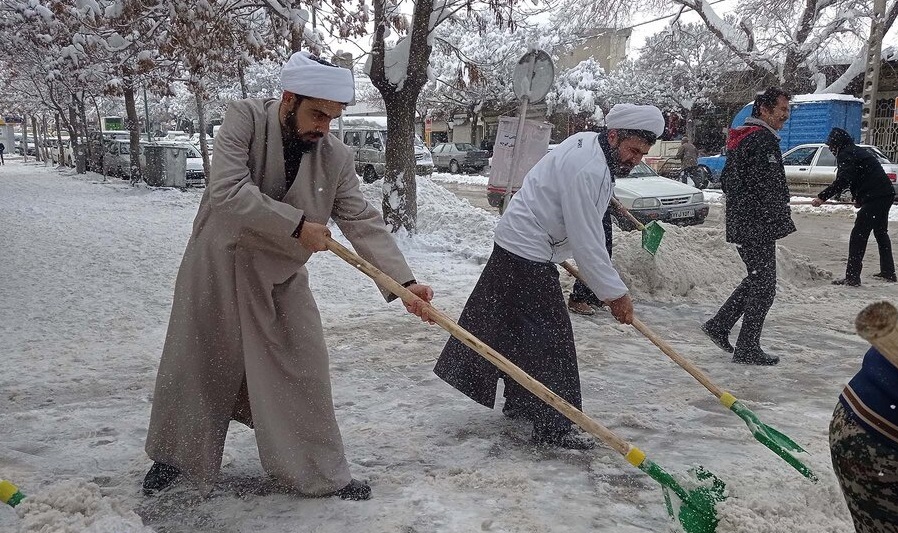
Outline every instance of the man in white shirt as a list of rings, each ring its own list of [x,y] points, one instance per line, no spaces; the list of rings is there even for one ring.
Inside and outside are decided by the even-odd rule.
[[[513,198],[496,229],[493,252],[459,319],[458,323],[577,408],[581,407],[580,385],[572,328],[559,281],[556,264],[573,257],[589,288],[608,305],[614,317],[623,324],[632,323],[633,307],[627,288],[612,265],[606,248],[602,220],[612,195],[612,175],[625,176],[638,164],[664,130],[665,120],[657,107],[618,103],[606,116],[606,131],[573,134],[542,159],[528,173],[521,189]],[[532,420],[534,443],[574,449],[594,448],[596,442],[573,430],[571,421],[506,377],[504,414],[513,417]],[[435,367],[435,373],[455,388],[487,407],[494,407],[497,381],[504,374],[453,337],[449,339]]]

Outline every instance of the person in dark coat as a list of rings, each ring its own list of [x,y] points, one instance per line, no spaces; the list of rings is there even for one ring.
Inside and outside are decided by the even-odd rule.
[[[582,280],[577,279],[574,284],[568,300],[568,308],[570,312],[581,315],[590,316],[595,314],[595,308],[604,306],[604,304],[586,284]],[[612,218],[612,213],[616,216],[625,216],[621,213],[619,213],[613,201],[608,207],[603,218],[602,223],[603,230],[605,237],[605,243],[609,258],[612,256],[613,237],[612,228],[613,223]]]
[[[583,404],[572,328],[559,281],[557,263],[573,257],[589,288],[608,305],[613,316],[622,323],[631,323],[633,313],[630,293],[611,263],[605,246],[602,222],[612,195],[612,175],[625,176],[638,164],[664,129],[665,119],[656,107],[617,103],[606,116],[607,132],[580,132],[566,139],[528,171],[521,189],[513,197],[496,228],[493,251],[457,323],[578,409]],[[455,338],[449,338],[433,371],[442,379],[483,406],[494,407],[499,379],[504,379],[505,415],[533,422],[532,441],[538,444],[573,449],[587,449],[595,446],[595,441],[573,429],[572,423],[559,412],[536,397]]]
[[[795,231],[789,204],[789,195],[777,132],[789,118],[789,94],[773,86],[757,96],[751,115],[742,126],[730,131],[727,143],[727,159],[721,175],[722,187],[726,197],[726,241],[736,244],[738,252],[746,267],[747,275],[715,315],[702,325],[702,329],[719,348],[734,354],[733,361],[741,364],[776,365],[779,357],[765,353],[760,346],[761,333],[766,316],[774,300],[776,288],[776,241]],[[742,326],[735,348],[729,343],[729,333],[741,316]]]
[[[855,202],[860,208],[857,214],[855,224],[850,236],[848,258],[845,278],[833,281],[835,285],[859,286],[863,260],[871,230],[877,242],[880,258],[880,271],[872,277],[896,283],[896,273],[891,244],[888,233],[888,214],[895,197],[894,188],[876,156],[870,151],[856,145],[848,132],[839,128],[833,128],[827,140],[827,145],[836,157],[837,165],[836,179],[812,201],[812,205],[819,206],[829,199],[849,189]]]

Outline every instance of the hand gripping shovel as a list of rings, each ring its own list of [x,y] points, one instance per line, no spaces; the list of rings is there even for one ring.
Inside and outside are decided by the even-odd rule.
[[[626,458],[629,463],[638,468],[662,485],[668,512],[672,518],[678,518],[686,533],[715,533],[718,521],[715,504],[726,499],[724,482],[702,468],[696,469],[695,477],[700,482],[696,488],[687,490],[672,476],[646,457],[645,453],[622,439],[608,429],[593,420],[539,382],[428,303],[428,312],[431,319],[452,335],[482,356],[518,383],[589,433],[600,439]],[[420,299],[413,293],[360,257],[332,239],[327,238],[327,248],[353,266],[373,279],[378,285],[387,289],[409,304]],[[668,490],[673,492],[681,502],[676,512],[670,499]]]
[[[775,453],[803,475],[814,482],[818,480],[817,476],[792,453],[806,451],[787,436],[773,428],[761,422],[755,414],[738,400],[733,395],[714,384],[706,374],[688,360],[678,354],[672,347],[638,319],[634,317],[632,325],[676,363],[685,370],[717,397],[722,404],[738,416],[743,419],[755,438]],[[583,281],[575,267],[566,262],[560,264],[574,277]]]
[[[652,255],[655,255],[659,247],[665,231],[656,221],[651,221],[648,225],[644,225],[623,206],[616,198],[612,197],[611,202],[619,212],[623,213],[636,227],[642,234],[642,248]]]

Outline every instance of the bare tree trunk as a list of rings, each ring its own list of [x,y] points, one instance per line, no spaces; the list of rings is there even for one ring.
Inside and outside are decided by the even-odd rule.
[[[407,94],[394,92],[391,97],[384,99],[388,118],[388,133],[385,153],[386,165],[384,177],[382,210],[385,222],[394,233],[404,227],[410,234],[415,232],[417,217],[415,164],[413,144],[414,128],[414,101]]]
[[[385,21],[385,0],[373,0],[375,35],[372,43],[370,77],[373,85],[377,88],[384,100],[388,118],[388,136],[385,156],[386,164],[383,188],[383,214],[385,222],[394,233],[404,227],[409,233],[415,233],[417,218],[417,207],[414,152],[413,145],[415,105],[422,88],[427,81],[427,67],[432,49],[427,40],[430,30],[430,18],[434,4],[433,0],[418,0],[412,17],[411,30],[405,38],[410,39],[406,76],[401,92],[386,77],[385,66],[385,54],[384,31],[387,25]]]
[[[142,180],[142,170],[140,166],[140,143],[139,118],[137,112],[135,100],[135,93],[133,83],[129,79],[123,90],[126,110],[126,125],[129,132],[130,158],[130,169],[131,185],[138,185]]]
[[[244,66],[242,61],[238,61],[238,71],[241,93],[243,99],[248,99],[248,94],[245,77],[245,73]]]
[[[58,166],[66,166],[65,157],[65,148],[62,140],[60,128],[60,118],[59,113],[54,113],[54,119],[56,132],[56,136],[58,147]]]
[[[79,119],[78,123],[80,128],[80,135],[84,140],[84,144],[87,148],[87,153],[90,157],[90,149],[88,125],[86,114],[86,109],[84,92],[80,91],[77,97],[77,108]],[[102,143],[99,147],[102,148]],[[98,158],[102,160],[102,157]],[[102,130],[101,126],[100,130]]]
[[[73,93],[71,96],[71,105],[69,108],[69,123],[71,126],[70,134],[74,153],[76,172],[82,174],[86,172],[87,168],[87,151],[85,145],[87,138],[82,135],[81,128],[78,120],[76,108],[77,102],[77,97]],[[92,168],[93,171],[102,171],[102,169]]]
[[[52,163],[49,151],[50,148],[49,143],[48,121],[47,116],[45,111],[42,116],[41,133],[43,140],[43,155],[45,163]]]
[[[23,115],[22,125],[23,129],[22,148],[23,162],[28,162],[28,157],[27,153],[28,149],[28,120],[27,115]]]
[[[39,131],[38,124],[36,116],[32,114],[31,117],[32,129],[34,136],[35,158],[38,162],[42,160]]]
[[[210,165],[206,134],[206,122],[204,114],[204,98],[200,90],[195,90],[195,96],[198,118],[199,133],[200,149],[203,161],[203,169],[206,182],[208,184],[210,172]]]

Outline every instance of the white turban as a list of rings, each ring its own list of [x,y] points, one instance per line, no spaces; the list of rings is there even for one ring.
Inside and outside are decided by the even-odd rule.
[[[343,103],[351,103],[354,99],[354,81],[352,71],[345,68],[325,65],[313,60],[307,51],[293,53],[281,70],[281,90],[308,97],[317,98]]]
[[[627,103],[615,104],[605,118],[605,124],[608,129],[618,129],[645,130],[653,133],[659,138],[663,133],[665,128],[665,121],[661,112],[657,107],[650,105],[638,105]]]

